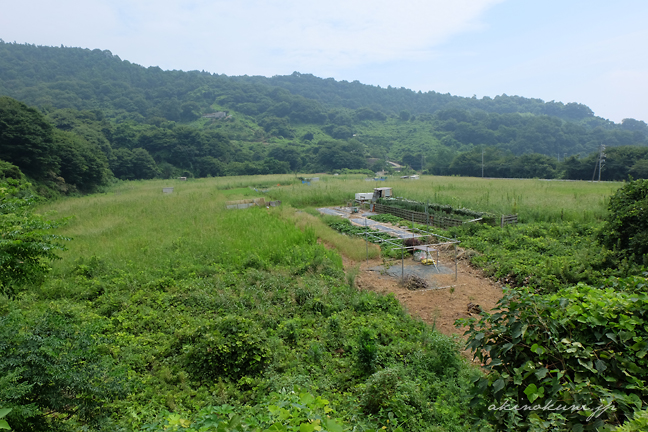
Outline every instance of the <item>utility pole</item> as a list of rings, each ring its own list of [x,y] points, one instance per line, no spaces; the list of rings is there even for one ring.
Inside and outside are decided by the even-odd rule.
[[[601,176],[602,166],[604,163],[605,155],[604,151],[605,149],[605,145],[601,144],[599,154],[597,160],[595,164],[595,167],[592,179],[592,183],[596,177],[596,172],[598,167],[598,182],[602,181],[601,180]]]
[[[599,183],[601,181],[601,177],[602,165],[604,164],[605,156],[604,149],[605,151],[605,145],[601,144],[601,146],[599,158],[599,174],[598,179]]]

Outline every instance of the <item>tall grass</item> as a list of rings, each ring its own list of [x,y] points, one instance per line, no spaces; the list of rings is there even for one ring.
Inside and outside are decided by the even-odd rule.
[[[316,237],[332,245],[355,262],[364,259],[366,251],[362,241],[337,234],[318,219],[305,213],[288,215],[287,210],[255,208],[243,210],[225,210],[225,201],[254,196],[276,199],[295,207],[318,206],[341,204],[354,197],[354,193],[370,191],[376,186],[392,186],[396,196],[497,213],[518,213],[522,222],[570,220],[584,222],[599,220],[605,216],[608,197],[619,187],[620,183],[551,182],[536,180],[503,180],[425,176],[417,181],[392,180],[387,182],[367,182],[359,175],[335,176],[320,175],[321,181],[303,185],[292,175],[230,177],[183,181],[160,180],[119,183],[103,194],[62,200],[42,206],[41,211],[56,211],[60,217],[73,216],[72,220],[59,233],[75,238],[61,263],[55,264],[55,271],[64,271],[77,260],[93,256],[104,257],[110,266],[146,269],[167,269],[255,265],[264,266],[290,266],[313,259]],[[250,187],[271,187],[265,195]],[[163,195],[162,187],[174,187],[173,194]],[[374,258],[378,252],[372,247],[368,254]]]
[[[267,194],[274,199],[279,199],[296,207],[338,205],[353,199],[356,192],[370,192],[375,187],[392,187],[395,196],[426,202],[426,201],[500,214],[519,214],[521,222],[552,222],[566,220],[585,222],[600,220],[605,217],[608,199],[622,183],[605,182],[601,183],[581,182],[546,181],[534,179],[483,179],[477,178],[424,176],[419,180],[390,179],[386,182],[367,182],[360,176],[347,176],[343,177],[321,176],[322,181],[313,183],[309,186],[298,184],[273,188]]]
[[[358,237],[351,237],[341,234],[327,225],[321,218],[312,215],[305,212],[297,212],[292,208],[286,206],[277,211],[284,219],[289,220],[298,227],[303,230],[312,230],[314,234],[326,244],[332,246],[340,253],[346,257],[354,261],[361,261],[367,258],[372,259],[380,256],[380,249],[376,244],[368,243]]]
[[[95,256],[102,258],[110,267],[136,269],[149,273],[155,269],[156,273],[164,274],[182,269],[189,271],[221,268],[298,266],[313,260],[315,255],[332,257],[324,247],[316,243],[317,236],[312,229],[297,230],[292,222],[278,217],[273,211],[259,207],[240,210],[226,210],[225,200],[238,199],[237,195],[225,195],[218,187],[222,182],[211,180],[184,182],[154,181],[128,183],[114,188],[110,193],[58,201],[42,207],[41,211],[54,211],[57,217],[73,217],[68,224],[60,229],[60,233],[73,238],[62,262],[55,264],[55,271],[68,271],[75,261]],[[173,194],[162,194],[162,186],[174,186]]]

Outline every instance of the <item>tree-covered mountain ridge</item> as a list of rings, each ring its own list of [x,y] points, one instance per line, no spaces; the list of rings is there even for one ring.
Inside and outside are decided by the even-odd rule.
[[[102,151],[107,167],[98,178],[109,178],[111,171],[117,178],[128,179],[184,175],[195,176],[331,171],[343,169],[385,169],[387,160],[397,161],[412,168],[434,174],[479,175],[483,151],[486,176],[588,178],[595,162],[585,157],[604,146],[630,149],[609,152],[609,159],[619,152],[625,159],[611,164],[622,170],[603,168],[603,178],[608,180],[647,176],[646,151],[648,127],[644,122],[626,118],[620,125],[596,116],[586,105],[503,95],[492,98],[468,98],[433,92],[417,92],[402,88],[388,88],[322,78],[296,72],[290,75],[272,77],[219,75],[201,71],[165,71],[157,67],[142,67],[104,50],[7,43],[0,41],[0,94],[36,107],[53,127],[61,143],[61,131],[74,135],[79,149],[83,140]],[[69,168],[70,139],[68,135],[67,156],[57,159]],[[22,166],[0,150],[0,159]],[[204,116],[226,111],[228,116]]]
[[[249,84],[245,87],[259,90],[258,86],[283,88],[292,93],[318,102],[328,109],[337,108],[357,109],[367,107],[389,114],[398,114],[405,109],[413,115],[435,112],[446,109],[479,110],[500,114],[519,113],[553,116],[569,121],[581,121],[584,126],[614,128],[615,123],[594,115],[593,111],[585,105],[573,102],[567,103],[515,96],[501,95],[493,97],[471,98],[438,93],[434,91],[424,92],[402,88],[373,86],[354,81],[337,81],[332,78],[320,78],[310,74],[295,72],[291,75],[267,77],[259,76],[230,76],[202,71],[164,71],[157,66],[145,67],[122,59],[108,50],[82,48],[38,46],[26,44],[6,43],[0,40],[2,52],[1,74],[4,93],[33,105],[41,105],[48,102],[44,94],[40,99],[32,92],[41,83],[51,90],[47,96],[60,96],[67,91],[72,91],[78,98],[51,101],[54,107],[71,108],[70,104],[80,104],[84,109],[97,107],[90,102],[106,102],[101,96],[110,92],[119,93],[118,89],[110,89],[106,82],[118,81],[122,91],[127,87],[145,90],[170,80],[179,86],[171,93],[157,92],[157,96],[172,96],[190,99],[196,96],[187,94],[199,90],[207,91],[207,98],[223,88],[225,83]],[[116,108],[133,108],[119,102],[111,104]],[[70,81],[84,81],[86,85],[71,85]],[[148,98],[155,98],[156,93],[149,93]],[[137,97],[133,96],[133,103],[137,106]],[[237,102],[233,99],[229,102],[235,106]],[[210,89],[200,88],[208,84]],[[97,78],[104,83],[96,83]],[[270,97],[279,96],[276,92]]]

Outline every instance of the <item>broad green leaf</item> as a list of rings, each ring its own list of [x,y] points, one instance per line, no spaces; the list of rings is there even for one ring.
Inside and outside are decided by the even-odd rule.
[[[343,432],[343,427],[333,419],[323,419],[323,424],[325,428],[328,432]]]
[[[604,372],[607,368],[607,366],[605,362],[599,359],[600,360],[596,360],[595,365],[598,372],[600,373]]]
[[[282,425],[283,424],[276,422],[278,423],[275,423],[265,430],[264,432],[287,432],[287,430],[286,426]]]
[[[302,432],[315,432],[316,430],[316,425],[313,423],[302,423],[299,428],[299,431]]]
[[[572,428],[572,432],[582,432],[584,429],[583,425],[579,423],[580,424],[575,424]]]
[[[234,429],[240,425],[241,423],[241,417],[237,414],[231,417],[228,427],[231,429]]]
[[[541,387],[538,388],[535,384],[531,383],[524,391],[524,392],[527,396],[530,402],[533,402],[540,397],[543,397],[544,393],[544,389],[545,388]]]
[[[499,379],[495,381],[493,385],[493,389],[494,393],[496,393],[500,391],[504,388],[505,384],[505,383],[504,379],[500,378]]]

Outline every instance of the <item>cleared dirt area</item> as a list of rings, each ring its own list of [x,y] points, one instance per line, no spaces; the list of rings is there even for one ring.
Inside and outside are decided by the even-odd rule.
[[[454,274],[438,274],[425,279],[433,288],[424,290],[409,290],[402,286],[400,277],[371,269],[384,265],[380,259],[360,263],[360,272],[355,281],[359,289],[371,290],[382,293],[392,292],[408,310],[413,315],[417,316],[443,333],[449,335],[463,335],[463,330],[454,326],[455,319],[470,317],[469,304],[478,305],[482,310],[489,311],[493,308],[502,296],[502,288],[463,260],[459,260],[457,282]],[[442,265],[454,269],[454,263],[453,256],[442,254],[439,261]],[[351,266],[358,265],[347,259],[344,265]],[[392,268],[401,266],[400,260],[393,262]],[[413,263],[410,256],[408,265],[423,266],[418,263]]]
[[[456,319],[474,316],[474,310],[469,307],[477,304],[482,310],[489,311],[493,308],[502,296],[502,289],[500,285],[492,281],[461,259],[458,264],[458,279],[454,280],[454,274],[439,274],[430,279],[425,278],[432,288],[423,290],[410,290],[404,287],[399,276],[393,276],[383,272],[372,270],[379,266],[383,267],[383,263],[380,259],[360,263],[360,271],[356,279],[356,284],[359,289],[370,290],[381,293],[393,293],[411,314],[419,317],[428,324],[433,325],[439,331],[447,335],[463,335],[463,330],[453,325]],[[441,264],[447,267],[454,266],[454,262],[448,256],[440,259]],[[345,265],[348,269],[358,264],[352,261],[345,259]],[[400,269],[401,261],[393,261],[393,267]],[[422,264],[411,264],[407,264],[421,266]]]
[[[386,262],[380,259],[371,259],[367,261],[355,262],[342,254],[344,265],[347,271],[359,264],[359,272],[355,280],[358,288],[383,293],[393,293],[413,316],[417,316],[445,335],[456,335],[463,338],[464,329],[453,325],[457,319],[475,316],[479,310],[491,311],[502,297],[502,286],[486,277],[482,271],[471,266],[467,259],[458,259],[457,264],[457,277],[455,281],[455,252],[451,245],[440,246],[437,266],[422,264],[413,260],[411,254],[406,254],[402,265],[400,258]],[[318,210],[321,212],[350,219],[354,223],[361,226],[366,224],[364,217],[372,214],[364,211],[354,214],[348,208],[338,207]],[[422,280],[430,288],[410,290],[401,283],[403,275],[406,279],[408,275],[414,275]],[[404,238],[410,237],[399,235],[402,227],[387,223],[380,223],[380,230]],[[458,247],[458,257],[464,256],[464,251]],[[466,357],[471,358],[470,352],[464,351]],[[436,261],[436,248],[432,255]]]

